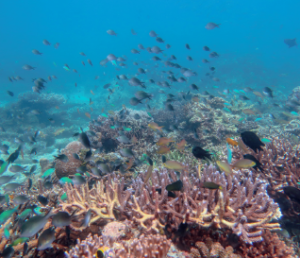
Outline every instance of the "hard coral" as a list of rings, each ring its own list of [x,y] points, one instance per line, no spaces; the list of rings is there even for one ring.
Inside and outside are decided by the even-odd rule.
[[[207,104],[208,104],[212,107],[210,108],[216,109],[220,109],[224,108],[224,103],[226,102],[223,98],[217,97],[215,97],[211,99],[206,99]]]
[[[264,258],[268,257],[285,258],[291,258],[296,257],[293,248],[291,247],[286,246],[286,244],[277,237],[279,236],[275,233],[271,233],[268,229],[263,234],[264,241],[263,242],[255,243],[254,244],[249,246],[244,244],[239,248],[243,258]]]
[[[275,190],[279,190],[286,186],[292,186],[297,187],[300,180],[300,154],[299,147],[295,146],[294,148],[287,140],[285,140],[274,138],[271,143],[267,144],[258,154],[249,149],[249,153],[251,153],[262,165],[264,178],[268,181],[271,187]],[[241,159],[243,154],[241,150],[235,149],[233,152],[233,157],[237,159]],[[259,176],[262,173],[258,173]]]
[[[138,238],[139,239],[135,238],[128,241],[118,241],[114,242],[111,246],[107,246],[102,237],[89,235],[86,240],[80,241],[78,238],[78,244],[68,252],[65,253],[67,258],[90,258],[95,257],[96,252],[100,248],[105,251],[105,257],[116,258],[145,258],[149,257],[154,258],[165,258],[171,245],[171,241],[166,239],[165,236],[154,235],[150,235],[146,236],[143,235]]]
[[[72,186],[66,188],[68,199],[66,203],[61,204],[62,209],[72,213],[75,209],[79,209],[78,215],[84,215],[90,208],[92,212],[91,224],[105,221],[130,219],[143,232],[149,233],[154,232],[159,233],[167,224],[176,229],[182,221],[192,222],[205,227],[230,228],[235,233],[240,236],[243,241],[250,243],[263,240],[262,235],[263,229],[279,229],[279,224],[271,221],[280,217],[281,215],[278,205],[267,195],[266,190],[267,185],[265,181],[256,178],[250,173],[245,177],[241,171],[232,177],[221,174],[212,166],[204,168],[200,179],[185,172],[180,173],[184,188],[183,193],[177,193],[174,199],[168,197],[168,193],[165,189],[167,185],[177,180],[176,174],[170,170],[170,176],[166,169],[154,170],[151,179],[152,184],[144,182],[145,173],[132,181],[132,190],[124,190],[124,179],[119,182],[120,178],[112,174],[105,182],[102,178],[90,191],[87,185],[78,189]],[[223,187],[223,191],[200,188],[206,181],[217,183]],[[154,189],[161,189],[160,193]],[[76,230],[83,230],[78,226]]]
[[[69,143],[62,152],[64,154],[68,157],[68,161],[64,162],[60,160],[56,160],[55,169],[56,176],[59,178],[66,177],[73,175],[77,173],[76,170],[82,163],[83,162],[73,157],[73,153],[75,153],[79,154],[80,150],[82,150],[84,147],[81,143],[77,141],[72,141],[74,142]]]
[[[227,246],[225,249],[219,242],[213,242],[209,245],[199,241],[195,243],[195,247],[191,248],[192,257],[195,258],[218,258],[216,257],[225,258],[241,258],[241,256],[237,254],[234,254],[234,250],[231,246]]]

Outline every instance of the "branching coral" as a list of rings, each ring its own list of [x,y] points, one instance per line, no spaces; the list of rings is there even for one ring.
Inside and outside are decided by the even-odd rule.
[[[133,190],[124,190],[124,179],[120,184],[118,176],[108,177],[105,183],[102,179],[95,187],[89,190],[87,185],[77,189],[71,186],[66,187],[68,201],[61,205],[62,209],[71,212],[79,208],[78,215],[85,214],[90,208],[93,213],[91,223],[126,218],[132,220],[144,232],[160,232],[167,223],[176,229],[182,221],[192,222],[205,227],[215,226],[219,228],[230,228],[246,242],[262,241],[262,229],[279,229],[279,224],[270,221],[274,219],[279,218],[281,214],[278,207],[266,193],[266,183],[260,179],[254,178],[250,172],[248,180],[239,173],[232,178],[216,171],[214,167],[205,167],[200,179],[184,172],[180,175],[184,186],[184,192],[176,194],[174,199],[167,197],[166,185],[177,180],[176,174],[170,170],[170,177],[167,170],[163,169],[154,171],[150,182],[144,184],[144,174],[136,178],[132,183]],[[223,186],[223,191],[206,189],[201,187],[205,181],[211,181]],[[159,194],[155,189],[161,189]],[[78,230],[82,230],[79,226]]]
[[[267,144],[260,153],[255,153],[249,149],[249,153],[256,157],[262,165],[263,170],[263,174],[268,181],[271,187],[275,190],[281,189],[285,186],[289,185],[292,186],[296,186],[300,179],[300,153],[298,145],[294,147],[286,140],[282,140],[274,138],[271,143]],[[233,157],[238,159],[242,158],[243,153],[239,149],[235,148],[233,152]]]

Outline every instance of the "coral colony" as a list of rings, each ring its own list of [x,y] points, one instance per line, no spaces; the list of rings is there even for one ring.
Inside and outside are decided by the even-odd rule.
[[[202,53],[206,57],[201,64],[189,65],[197,56],[186,56],[187,65],[169,53],[170,45],[144,47],[140,44],[129,52],[130,57],[107,53],[100,64],[103,74],[84,77],[100,62],[78,51],[80,69],[71,61],[60,65],[61,72],[71,77],[64,77],[63,88],[55,74],[46,79],[40,78],[39,67],[17,63],[21,72],[34,74],[30,80],[24,76],[24,82],[31,81],[30,93],[21,91],[17,97],[15,88],[5,86],[7,98],[15,100],[0,103],[0,257],[9,258],[172,258],[291,258],[300,256],[300,150],[300,115],[300,86],[293,89],[291,94],[265,71],[262,79],[247,67],[230,78],[227,74],[229,58],[204,45]],[[104,35],[125,45],[124,34],[108,29]],[[57,52],[61,44],[43,40],[44,47]],[[42,49],[31,51],[35,58],[53,56]],[[150,39],[161,45],[165,41],[154,31],[149,32]],[[282,43],[296,51],[297,39],[285,39]],[[220,24],[209,22],[204,29],[222,31]],[[8,83],[23,83],[22,77],[9,75]],[[183,50],[193,54],[194,45],[183,43]],[[132,30],[130,36],[134,37],[143,33]],[[86,90],[89,84],[97,84],[91,89]],[[271,86],[275,80],[279,86]]]

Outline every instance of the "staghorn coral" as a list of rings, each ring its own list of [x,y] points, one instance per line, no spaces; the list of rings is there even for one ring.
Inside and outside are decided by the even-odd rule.
[[[58,178],[67,177],[71,175],[77,174],[76,169],[82,164],[82,160],[78,160],[73,157],[73,153],[75,153],[79,154],[79,152],[85,147],[78,141],[74,141],[70,143],[69,143],[62,152],[64,154],[68,157],[68,161],[64,162],[60,160],[56,160],[55,167],[55,173]]]
[[[143,233],[160,232],[168,222],[173,227],[177,228],[182,221],[192,222],[205,227],[230,228],[247,243],[262,241],[262,229],[279,229],[279,224],[270,221],[281,216],[278,206],[266,193],[267,184],[262,180],[254,177],[250,172],[247,180],[242,173],[238,173],[231,178],[217,172],[213,166],[205,166],[200,179],[185,172],[180,173],[185,190],[181,193],[177,193],[175,199],[168,198],[165,188],[167,184],[177,180],[174,172],[170,171],[170,177],[166,169],[155,170],[152,175],[151,182],[144,184],[143,180],[145,175],[141,175],[132,181],[132,190],[124,190],[124,179],[119,182],[120,178],[114,175],[108,176],[106,181],[101,180],[90,191],[87,185],[78,189],[72,186],[67,186],[65,190],[68,196],[67,202],[60,205],[62,209],[71,213],[78,208],[78,216],[85,214],[90,208],[92,212],[91,223],[99,223],[105,221],[130,219]],[[200,186],[206,181],[211,181],[223,186],[223,191],[205,189]],[[71,225],[75,230],[82,230],[82,228]],[[161,189],[161,194],[154,190]]]

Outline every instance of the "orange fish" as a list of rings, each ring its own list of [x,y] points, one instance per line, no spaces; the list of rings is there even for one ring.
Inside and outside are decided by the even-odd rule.
[[[77,110],[77,112],[80,116],[80,112],[78,107]]]
[[[156,145],[161,146],[166,145],[171,142],[174,142],[174,140],[170,138],[165,137],[161,137],[158,141],[157,143],[156,141]]]
[[[90,91],[92,95],[94,95],[96,94],[91,90]]]
[[[59,109],[59,106],[55,106],[56,109]]]
[[[153,130],[158,130],[162,132],[162,130],[163,126],[159,127],[158,124],[157,124],[154,122],[150,123],[149,122],[148,127],[149,127]]]
[[[176,143],[177,146],[175,147],[179,150],[184,150],[186,143],[187,143],[185,139],[182,140],[178,143]]]
[[[91,118],[91,115],[90,114],[86,112],[85,115],[86,117]]]
[[[232,139],[228,138],[226,138],[226,142],[231,145],[234,146],[238,146],[238,142]]]
[[[170,148],[166,146],[160,146],[158,150],[155,152],[158,154],[165,154],[169,152],[170,152]]]

